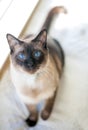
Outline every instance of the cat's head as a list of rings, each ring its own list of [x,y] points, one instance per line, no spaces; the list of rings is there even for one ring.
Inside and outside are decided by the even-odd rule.
[[[26,40],[23,40],[23,41],[16,38],[12,35],[11,34],[7,34],[7,38],[10,48],[10,52],[12,64],[19,69],[23,69],[23,70],[28,72],[30,73],[34,73],[42,67],[45,67],[43,66],[47,63],[48,55],[47,40],[47,32],[45,29],[41,31],[36,37],[31,40],[29,39],[26,43]]]

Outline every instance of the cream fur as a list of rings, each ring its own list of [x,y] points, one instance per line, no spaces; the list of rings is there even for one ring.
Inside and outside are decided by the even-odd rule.
[[[31,104],[31,103],[34,104],[40,103],[41,101],[46,99],[52,96],[53,96],[54,93],[56,89],[57,86],[58,88],[59,80],[59,75],[55,67],[51,57],[49,55],[47,63],[44,67],[41,67],[36,73],[32,74],[30,74],[20,69],[20,70],[17,68],[11,63],[11,75],[12,81],[14,85],[16,88],[18,94],[23,101],[24,103]],[[32,91],[35,90],[39,91],[39,93],[37,95],[33,96]],[[29,94],[24,94],[24,91],[29,91]]]

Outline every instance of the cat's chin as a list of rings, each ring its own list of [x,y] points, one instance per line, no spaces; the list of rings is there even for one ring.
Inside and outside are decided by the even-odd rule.
[[[39,69],[40,68],[29,67],[28,68],[24,68],[24,72],[25,71],[28,73],[32,74],[36,73]]]

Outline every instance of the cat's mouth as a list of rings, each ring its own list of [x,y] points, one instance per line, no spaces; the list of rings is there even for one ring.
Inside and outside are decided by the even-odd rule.
[[[32,65],[32,67],[29,63],[28,65],[24,66],[25,70],[29,72],[36,72],[39,68],[39,66]]]
[[[36,67],[30,66],[26,67],[30,70],[34,70],[35,68]]]
[[[25,66],[25,70],[26,68],[30,70],[34,70],[35,69],[34,65],[30,66],[29,64]]]

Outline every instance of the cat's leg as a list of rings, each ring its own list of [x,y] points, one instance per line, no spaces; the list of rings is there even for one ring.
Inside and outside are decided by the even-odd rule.
[[[29,126],[35,126],[38,120],[38,112],[36,107],[37,106],[33,104],[31,105],[27,105],[28,111],[29,109],[30,114],[26,121]]]
[[[46,100],[45,103],[45,105],[41,113],[41,116],[43,120],[47,120],[49,117],[52,111],[55,100],[56,94],[56,90],[54,94],[54,95]]]

